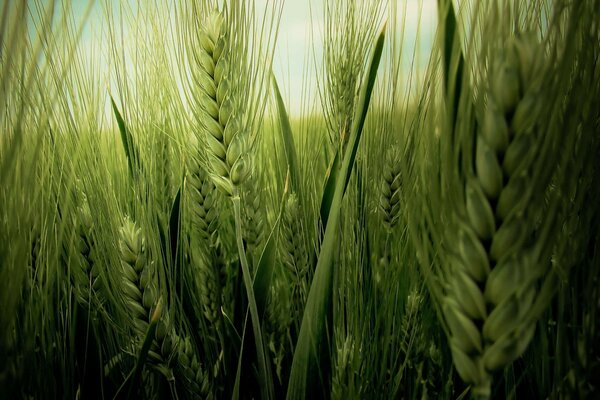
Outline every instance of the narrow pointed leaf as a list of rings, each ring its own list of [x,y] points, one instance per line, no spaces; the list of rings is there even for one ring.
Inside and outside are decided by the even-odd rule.
[[[446,97],[450,111],[449,115],[452,117],[451,126],[454,127],[457,117],[458,108],[461,92],[464,58],[457,28],[457,20],[454,6],[451,0],[438,0],[438,9],[440,13],[440,21],[442,21],[444,27],[443,34],[443,63],[444,85],[446,92]],[[457,51],[453,51],[455,46],[458,47]]]
[[[138,175],[138,170],[140,166],[137,151],[134,144],[133,138],[130,133],[127,129],[123,118],[111,94],[110,97],[112,107],[118,126],[127,159],[128,163],[129,171],[132,177],[136,178]]]
[[[180,214],[181,192],[181,186],[178,190],[172,205],[171,210],[169,224],[170,251],[170,257],[171,265],[176,265],[177,259],[177,255],[179,240],[179,230]]]
[[[153,313],[152,317],[138,356],[134,372],[129,383],[127,399],[132,398],[132,396],[139,392],[141,382],[143,368],[145,364],[148,353],[156,334],[157,324],[160,318],[162,306],[161,305],[161,300],[160,297]]]
[[[258,312],[262,317],[266,309],[268,294],[276,261],[277,236],[276,232],[278,221],[271,232],[260,258],[253,284]]]
[[[299,170],[296,150],[293,137],[293,133],[285,106],[274,74],[272,74],[272,85],[278,112],[286,158],[290,174],[290,184],[293,192],[298,193],[299,185]]]

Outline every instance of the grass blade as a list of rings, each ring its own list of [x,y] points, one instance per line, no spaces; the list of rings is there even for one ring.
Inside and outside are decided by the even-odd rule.
[[[135,368],[129,384],[128,393],[126,398],[129,399],[133,397],[131,396],[136,394],[140,386],[139,384],[141,381],[141,376],[146,360],[149,351],[156,334],[157,324],[160,318],[162,307],[162,300],[159,298],[154,311],[152,315],[148,329],[137,359]]]
[[[130,132],[126,128],[125,122],[111,94],[110,97],[112,107],[118,126],[127,159],[130,173],[133,178],[137,178],[140,167],[140,163],[139,158],[133,139]]]
[[[440,13],[440,21],[442,21],[444,38],[443,39],[443,72],[446,97],[451,117],[451,127],[454,127],[456,122],[461,91],[464,60],[464,56],[457,29],[457,22],[455,10],[452,1],[444,0],[438,0],[438,9]],[[453,51],[455,46],[457,46],[457,51]]]
[[[179,240],[179,228],[180,216],[181,194],[181,186],[178,190],[172,205],[169,222],[170,253],[170,257],[171,265],[176,265]]]
[[[276,263],[278,236],[278,231],[289,189],[288,187],[292,173],[288,171],[279,213],[275,223],[271,231],[266,244],[259,260],[257,269],[253,284],[254,291],[256,298],[257,307],[259,315],[263,315],[266,308],[268,294],[271,283],[272,273]]]
[[[321,222],[323,225],[322,229],[325,230],[325,226],[328,220],[330,211],[334,196],[335,191],[336,183],[339,173],[341,160],[340,159],[339,152],[336,152],[334,159],[331,162],[328,168],[326,175],[326,179],[322,197],[321,202],[320,210],[320,214]]]
[[[274,267],[276,262],[277,246],[277,228],[279,223],[279,219],[272,230],[259,260],[253,284],[257,307],[259,315],[263,315],[266,308],[268,294]]]
[[[263,338],[259,314],[257,306],[253,284],[249,269],[242,238],[241,221],[241,207],[239,194],[236,194],[232,199],[234,211],[236,239],[244,283],[246,289],[248,301],[256,348],[259,377],[262,398],[269,399],[273,398],[273,380],[268,368],[266,347]]]
[[[294,143],[293,134],[288,115],[274,74],[272,74],[272,84],[278,111],[287,163],[288,165],[290,176],[290,184],[293,192],[298,194],[299,184],[299,170],[295,145]]]

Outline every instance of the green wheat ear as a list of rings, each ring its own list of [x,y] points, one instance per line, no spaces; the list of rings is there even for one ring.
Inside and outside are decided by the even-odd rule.
[[[217,330],[220,324],[220,320],[222,301],[222,289],[220,285],[218,266],[215,262],[214,254],[206,254],[196,249],[192,249],[191,260],[196,267],[197,273],[197,283],[204,316]]]
[[[538,153],[543,133],[536,128],[538,94],[533,77],[540,72],[543,55],[541,46],[533,36],[519,36],[511,39],[497,55],[491,73],[491,88],[483,119],[475,139],[474,176],[465,180],[464,189],[466,215],[459,224],[457,255],[451,257],[451,273],[447,278],[447,292],[443,301],[442,310],[450,332],[450,346],[457,371],[464,380],[474,385],[473,394],[486,398],[491,394],[491,373],[508,365],[523,353],[534,336],[536,321],[529,316],[536,302],[548,302],[546,292],[539,290],[538,282],[548,274],[549,262],[537,256],[539,244],[531,240],[536,218],[527,212],[534,190],[544,191],[544,183],[537,182],[532,178],[533,158]]]
[[[299,200],[295,193],[291,193],[288,197],[283,212],[283,216],[281,228],[281,243],[280,252],[282,260],[287,270],[287,274],[291,277],[292,286],[293,310],[293,319],[300,322],[308,290],[309,276],[309,254],[306,247],[304,239],[305,232],[302,223],[302,217]]]
[[[176,355],[177,363],[177,371],[181,377],[184,386],[191,398],[213,399],[211,391],[210,382],[208,371],[203,368],[194,351],[190,337],[186,336],[182,338],[173,334],[173,339],[176,344],[177,351]]]
[[[126,218],[119,232],[119,248],[123,277],[121,285],[125,308],[131,320],[134,334],[133,338],[135,346],[140,346],[148,331],[158,300],[158,288],[154,263],[148,261],[145,239],[141,230],[130,218]],[[174,379],[170,363],[171,358],[176,349],[172,337],[172,329],[168,313],[163,312],[157,325],[155,337],[148,352],[149,360],[156,369],[165,375],[166,379]]]
[[[197,125],[202,128],[197,140],[205,146],[210,176],[214,183],[233,203],[236,242],[251,319],[257,353],[258,369],[261,379],[260,384],[262,397],[271,398],[273,394],[272,376],[267,367],[267,359],[264,342],[262,336],[260,319],[254,293],[251,274],[243,242],[241,204],[241,186],[252,172],[249,150],[252,139],[249,134],[256,118],[254,104],[249,104],[248,97],[260,83],[254,84],[253,80],[257,78],[248,66],[253,62],[266,63],[266,61],[257,61],[254,57],[262,58],[261,44],[255,43],[247,47],[242,36],[244,31],[249,32],[252,28],[236,18],[236,11],[245,10],[244,6],[238,5],[228,12],[221,13],[215,10],[206,18],[198,35],[193,30],[189,49],[193,83],[194,102],[193,106]],[[249,49],[252,60],[245,60]]]
[[[217,245],[218,239],[219,218],[218,199],[216,188],[209,175],[202,166],[197,157],[191,157],[188,163],[189,203],[189,207],[191,215],[191,223],[193,232],[208,243],[209,247],[213,248]]]
[[[242,235],[248,247],[248,252],[252,254],[255,250],[259,249],[263,239],[265,231],[264,224],[266,217],[264,213],[259,178],[257,174],[251,174],[248,178],[242,188],[242,202],[244,206],[242,210]]]
[[[267,333],[265,336],[266,344],[272,356],[275,367],[277,375],[281,383],[283,376],[283,370],[289,349],[289,329],[292,322],[292,301],[291,294],[288,288],[284,273],[281,279],[275,279],[271,286],[266,309],[266,327]]]
[[[401,170],[401,166],[399,158],[399,150],[395,147],[391,147],[386,153],[385,162],[383,168],[383,180],[381,186],[381,193],[379,205],[380,210],[383,217],[383,224],[387,231],[390,233],[397,223],[400,216],[401,206],[400,202],[402,181]]]
[[[211,177],[217,187],[230,197],[234,194],[234,189],[243,183],[251,171],[247,154],[247,135],[242,121],[243,115],[241,104],[236,92],[234,85],[237,78],[233,76],[234,72],[231,66],[230,56],[231,52],[227,22],[222,14],[217,11],[213,11],[206,20],[198,37],[199,47],[195,55],[196,65],[192,69],[197,87],[196,95],[197,119],[204,133],[201,141],[205,143],[211,171]]]
[[[92,234],[93,225],[93,221],[88,201],[84,198],[77,210],[77,214],[75,246],[78,249],[80,270],[74,273],[77,297],[78,301],[82,304],[87,304],[93,299],[101,300],[100,295],[100,278],[99,267],[96,260],[96,252],[95,245]]]

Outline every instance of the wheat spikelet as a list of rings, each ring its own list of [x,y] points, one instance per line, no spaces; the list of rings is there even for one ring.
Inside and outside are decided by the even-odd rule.
[[[120,230],[120,235],[119,248],[123,273],[123,292],[125,299],[126,307],[134,321],[134,327],[138,334],[143,335],[147,331],[152,307],[156,300],[156,288],[152,286],[151,279],[151,271],[152,267],[147,263],[147,258],[144,240],[141,233],[141,229],[136,227],[134,222],[127,218],[124,224]]]
[[[530,239],[534,223],[527,212],[527,206],[531,200],[530,191],[540,183],[533,183],[530,166],[540,134],[535,129],[537,92],[531,83],[536,72],[534,58],[542,56],[540,46],[532,36],[521,36],[512,39],[500,55],[492,70],[492,85],[483,120],[475,140],[474,176],[466,180],[464,196],[466,214],[459,226],[458,257],[451,257],[452,273],[447,276],[447,293],[442,306],[443,313],[450,332],[450,345],[456,369],[464,380],[474,385],[473,392],[475,396],[490,397],[491,372],[506,366],[522,354],[533,336],[535,324],[528,315],[535,302],[547,295],[538,291],[537,280],[545,276],[549,263],[535,257],[535,245]]]
[[[379,206],[383,217],[383,224],[387,231],[391,232],[400,217],[400,190],[402,181],[401,174],[401,166],[398,157],[399,156],[397,148],[393,147],[387,151],[383,171],[383,181],[381,187],[381,194]]]
[[[217,205],[217,192],[214,184],[199,162],[197,158],[191,158],[188,164],[188,174],[190,206],[191,222],[193,231],[203,239],[206,240],[211,248],[217,246],[218,236],[218,231],[219,211]]]
[[[280,253],[293,283],[293,295],[294,303],[298,306],[294,313],[294,318],[298,317],[303,309],[306,298],[307,292],[309,265],[308,252],[305,245],[304,238],[304,232],[301,218],[302,218],[299,201],[295,193],[291,193],[288,197],[284,209],[281,230],[282,234],[281,249]]]
[[[250,171],[249,161],[246,156],[247,150],[247,140],[242,121],[242,111],[235,94],[234,82],[236,78],[233,74],[229,58],[231,50],[229,46],[229,36],[227,30],[227,22],[219,11],[213,11],[206,20],[199,35],[197,52],[193,55],[196,66],[192,69],[193,79],[197,86],[196,103],[196,118],[204,133],[200,140],[205,143],[211,172],[211,176],[216,186],[229,196],[234,195],[234,188],[240,185],[247,177]]]
[[[141,231],[131,219],[127,218],[120,230],[119,250],[123,275],[122,290],[126,310],[131,319],[134,333],[134,346],[141,346],[147,332],[158,301],[158,288],[153,263],[147,261],[146,244]],[[169,379],[173,379],[172,371],[169,365],[171,357],[175,350],[175,346],[170,339],[172,335],[172,329],[168,313],[162,313],[158,322],[156,334],[148,354],[150,363]]]
[[[331,143],[339,148],[340,156],[344,154],[348,144],[353,123],[359,95],[359,85],[365,68],[364,55],[368,53],[368,38],[374,34],[374,28],[380,25],[383,10],[382,3],[370,2],[353,3],[332,1],[325,3],[325,21],[323,35],[323,42],[324,78],[327,83],[323,90],[323,105],[327,121]]]
[[[401,216],[401,206],[400,202],[402,179],[401,173],[400,154],[397,146],[393,145],[387,150],[383,166],[383,174],[380,185],[379,200],[378,208],[385,233],[384,240],[382,241],[380,253],[377,258],[377,262],[374,266],[373,271],[373,279],[378,288],[381,288],[389,269],[392,259],[391,244],[392,246],[392,234]]]
[[[252,64],[267,64],[268,58],[263,58],[260,44],[245,41],[244,32],[249,32],[253,29],[240,19],[235,6],[233,11],[222,14],[214,10],[204,22],[195,43],[189,47],[191,55],[196,124],[202,128],[202,134],[198,139],[205,146],[211,178],[215,184],[233,202],[235,236],[243,280],[247,296],[258,359],[259,374],[266,376],[267,366],[265,346],[262,336],[260,318],[252,285],[252,276],[243,242],[241,204],[241,186],[252,171],[249,155],[249,149],[252,141],[249,133],[256,124],[257,111],[265,104],[261,98],[254,104],[248,100],[253,99],[255,91],[263,86],[264,71],[253,72]],[[260,384],[262,395],[269,398],[272,391],[272,383],[268,379]]]
[[[204,316],[213,325],[218,323],[219,319],[221,304],[221,292],[219,272],[217,269],[218,265],[215,261],[214,253],[204,254],[196,247],[192,251],[192,259],[197,271],[197,283]]]
[[[290,293],[285,279],[276,279],[270,289],[269,297],[266,316],[268,333],[266,337],[268,347],[273,356],[273,361],[275,365],[277,375],[282,383],[282,368],[284,364],[284,358],[288,350],[288,344],[289,328],[292,321],[292,315],[291,310],[292,306]]]
[[[185,388],[190,398],[195,398],[212,399],[213,397],[210,388],[210,383],[208,371],[204,370],[195,353],[190,338],[187,336],[181,338],[174,334],[172,339],[176,343],[177,351],[177,363],[176,370],[181,377]]]
[[[235,305],[237,293],[237,286],[239,271],[238,265],[227,261],[225,252],[223,246],[220,245],[215,248],[213,255],[213,263],[219,273],[218,276],[220,284],[221,302],[222,312],[230,318],[234,315]]]
[[[84,197],[81,205],[77,208],[77,219],[75,245],[78,251],[79,257],[79,264],[80,270],[75,273],[77,299],[82,304],[89,304],[91,294],[92,298],[97,298],[100,287],[99,268],[96,262],[95,248],[92,237],[93,222],[89,204]]]
[[[195,157],[191,158],[188,164],[188,174],[191,222],[193,234],[191,239],[192,247],[190,256],[196,272],[194,278],[196,282],[204,315],[211,326],[218,330],[220,323],[221,306],[229,303],[229,299],[224,299],[226,294],[223,288],[227,283],[228,278],[226,268],[222,260],[222,250],[218,235],[219,221],[219,192],[200,162],[200,152],[198,150]]]
[[[336,345],[335,362],[335,368],[332,379],[331,399],[343,399],[353,394],[352,388],[349,387],[349,383],[357,372],[355,367],[357,350],[354,337],[348,334],[341,345]]]
[[[243,209],[242,234],[248,248],[251,253],[258,248],[262,241],[264,233],[264,223],[265,217],[263,213],[260,187],[257,175],[250,175],[243,186],[242,199],[244,205]]]
[[[403,356],[410,365],[412,359],[420,359],[424,350],[425,343],[422,330],[420,323],[420,315],[422,310],[423,296],[418,291],[413,289],[408,295],[405,307],[405,311],[400,324],[400,332],[402,339],[400,346]]]

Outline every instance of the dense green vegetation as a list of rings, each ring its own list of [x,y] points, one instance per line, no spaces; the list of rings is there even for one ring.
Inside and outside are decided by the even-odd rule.
[[[594,376],[600,376],[600,284],[600,7],[599,1],[438,1],[436,34],[426,68],[419,68],[419,44],[405,38],[408,2],[389,0],[311,2],[324,18],[319,59],[309,63],[317,72],[316,93],[305,93],[303,115],[290,116],[282,89],[286,84],[271,68],[283,2],[269,2],[262,8],[249,1],[166,0],[130,5],[101,0],[103,49],[78,46],[93,3],[81,14],[69,1],[7,1],[0,9],[0,398],[235,398],[421,398],[597,398],[600,394]]]

